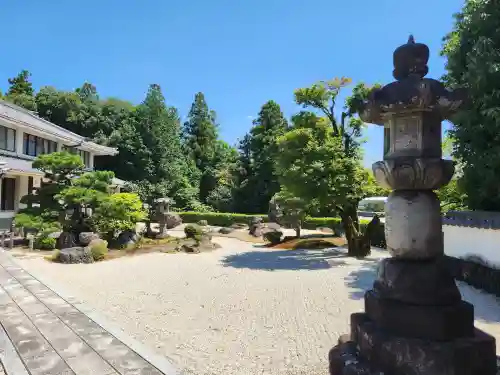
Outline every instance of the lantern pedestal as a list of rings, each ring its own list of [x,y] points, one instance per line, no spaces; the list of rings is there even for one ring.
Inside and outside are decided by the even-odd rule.
[[[495,339],[475,328],[471,336],[444,341],[414,338],[392,334],[380,327],[364,313],[351,315],[351,333],[349,341],[340,344],[329,353],[331,374],[396,375],[411,375],[415,374],[430,375],[449,375],[496,374],[497,368],[495,352]]]
[[[329,355],[331,375],[497,375],[497,365],[495,339],[474,327],[474,309],[471,304],[462,300],[454,279],[445,262],[440,203],[434,191],[450,182],[454,171],[453,161],[442,160],[441,141],[441,122],[455,112],[465,98],[463,90],[447,91],[439,81],[425,78],[429,53],[427,46],[415,43],[412,36],[408,43],[395,50],[394,57],[394,77],[398,80],[373,92],[361,117],[366,122],[385,126],[384,160],[373,164],[374,175],[380,184],[393,190],[386,204],[385,226],[387,249],[392,257],[380,262],[377,278],[372,289],[365,294],[365,313],[352,314],[350,335],[343,337]]]

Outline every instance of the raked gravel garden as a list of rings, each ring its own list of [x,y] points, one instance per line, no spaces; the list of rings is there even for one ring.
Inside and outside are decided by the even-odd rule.
[[[264,375],[327,375],[327,354],[340,335],[347,332],[350,314],[363,309],[363,294],[372,284],[378,259],[387,255],[384,251],[374,250],[370,256],[362,260],[344,257],[341,250],[285,250],[271,249],[232,238],[214,237],[213,241],[222,246],[214,251],[197,254],[176,253],[166,254],[158,252],[120,258],[92,264],[61,264],[49,262],[41,256],[18,256],[16,261],[36,277],[40,277],[50,286],[60,286],[114,323],[131,336],[171,359],[183,375]],[[465,285],[460,285],[464,298],[475,305],[477,325],[500,340],[500,300]],[[173,235],[182,236],[183,232],[171,231]]]

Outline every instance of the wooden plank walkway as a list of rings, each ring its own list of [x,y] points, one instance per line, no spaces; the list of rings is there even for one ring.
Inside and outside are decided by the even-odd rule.
[[[71,303],[56,293],[16,264],[6,251],[0,249],[0,375],[88,375],[170,375],[178,373],[171,367],[162,371],[126,344]]]

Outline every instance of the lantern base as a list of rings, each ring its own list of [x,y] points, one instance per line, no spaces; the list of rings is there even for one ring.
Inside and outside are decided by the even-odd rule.
[[[391,334],[377,326],[365,313],[351,314],[351,334],[348,342],[345,338],[329,352],[330,375],[356,374],[371,375],[387,374],[396,375],[416,374],[421,375],[497,375],[498,368],[495,343],[495,339],[482,331],[475,329],[472,337],[459,338],[451,341],[437,341],[396,336]]]

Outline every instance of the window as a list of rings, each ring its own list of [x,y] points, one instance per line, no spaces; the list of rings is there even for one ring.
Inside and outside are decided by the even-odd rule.
[[[79,154],[83,162],[88,169],[90,166],[90,153],[86,151],[80,150],[78,150],[78,154]]]
[[[15,210],[15,196],[16,180],[13,178],[2,178],[1,191],[1,211],[11,211]]]
[[[57,142],[56,142],[40,137],[25,133],[24,132],[23,141],[23,150],[24,154],[32,156],[37,156],[43,154],[47,154],[52,153],[57,151]]]
[[[87,151],[81,150],[74,147],[66,146],[62,146],[62,150],[72,154],[75,154],[80,156],[83,163],[84,163],[85,167],[90,168],[90,153]]]
[[[3,126],[0,126],[0,149],[13,152],[15,151],[15,147],[16,131],[13,129],[8,128]]]

